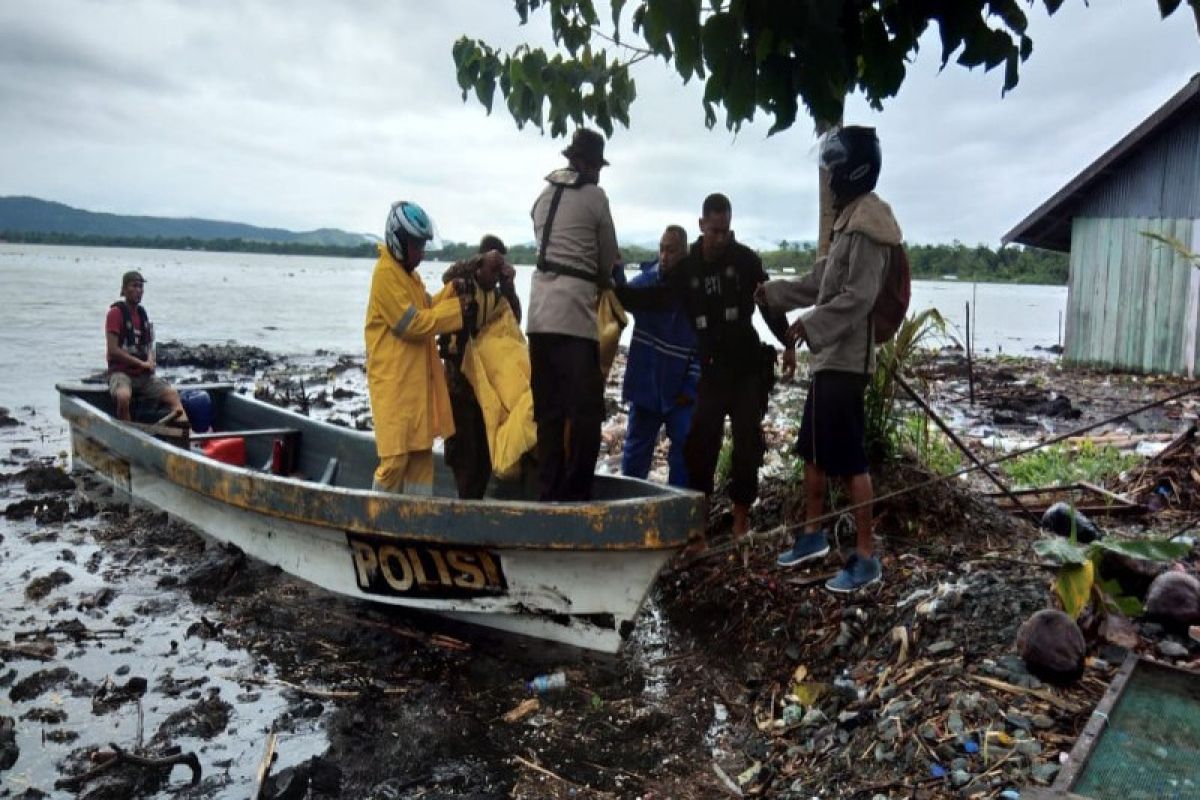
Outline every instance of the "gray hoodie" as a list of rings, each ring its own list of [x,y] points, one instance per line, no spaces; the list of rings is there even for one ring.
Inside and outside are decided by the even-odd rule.
[[[784,312],[799,308],[810,308],[800,316],[806,332],[806,342],[813,355],[812,371],[828,370],[871,374],[875,367],[875,350],[870,323],[870,315],[890,261],[891,247],[902,242],[902,234],[889,205],[872,192],[856,198],[840,213],[833,226],[834,236],[828,256],[817,261],[812,272],[794,279],[773,280],[765,284],[766,302],[770,310]]]

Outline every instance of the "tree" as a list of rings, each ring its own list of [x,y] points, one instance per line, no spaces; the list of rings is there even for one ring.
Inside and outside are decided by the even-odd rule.
[[[860,91],[877,110],[898,92],[920,38],[932,23],[939,28],[943,68],[953,60],[963,67],[1004,68],[1003,92],[1018,85],[1020,63],[1029,58],[1034,44],[1027,34],[1028,21],[1020,0],[707,0],[637,0],[631,15],[632,31],[642,40],[636,45],[622,40],[621,21],[628,0],[611,0],[611,28],[602,25],[593,0],[514,0],[522,25],[538,10],[547,11],[558,52],[550,56],[543,49],[522,45],[505,54],[481,41],[463,36],[452,46],[464,102],[471,91],[490,114],[497,85],[518,127],[531,123],[543,130],[548,119],[552,136],[566,136],[569,121],[581,126],[589,119],[611,136],[614,120],[627,127],[637,88],[628,68],[634,63],[654,57],[673,65],[685,84],[694,78],[704,81],[705,125],[715,126],[718,108],[724,109],[726,128],[736,131],[760,111],[772,117],[771,134],[793,126],[802,103],[820,131],[840,121],[846,95]],[[1184,0],[1156,0],[1163,18],[1175,12]],[[617,47],[618,57],[591,46],[594,38]],[[1050,15],[1057,12],[1064,0],[1041,0]],[[1200,0],[1188,1],[1200,27]]]

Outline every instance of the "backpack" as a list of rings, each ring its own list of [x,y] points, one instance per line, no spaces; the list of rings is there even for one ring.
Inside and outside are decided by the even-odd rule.
[[[879,346],[893,338],[905,319],[911,297],[911,273],[909,261],[903,244],[896,244],[891,247],[888,267],[871,313],[871,321],[874,343]]]

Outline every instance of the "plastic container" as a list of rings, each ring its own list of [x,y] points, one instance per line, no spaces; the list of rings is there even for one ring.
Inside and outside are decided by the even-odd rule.
[[[196,389],[183,392],[179,397],[193,431],[197,433],[204,433],[211,429],[214,419],[214,411],[211,397],[207,391]]]
[[[245,437],[228,437],[210,440],[203,445],[202,452],[209,457],[222,462],[237,466],[244,466],[246,462]]]
[[[567,684],[566,676],[562,671],[553,673],[541,675],[534,678],[526,683],[527,688],[531,693],[538,694],[544,694],[551,691],[556,691],[565,688]]]

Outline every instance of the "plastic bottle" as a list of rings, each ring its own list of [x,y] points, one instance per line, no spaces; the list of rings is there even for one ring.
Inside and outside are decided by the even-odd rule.
[[[541,694],[565,688],[567,683],[566,676],[562,671],[548,674],[539,675],[526,683],[527,689],[532,693]]]

